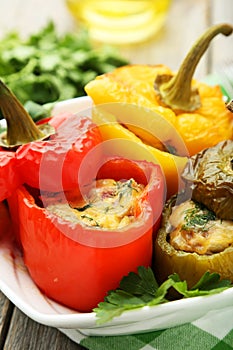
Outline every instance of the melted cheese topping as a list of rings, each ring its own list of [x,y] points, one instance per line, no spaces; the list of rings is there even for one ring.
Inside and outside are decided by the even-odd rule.
[[[97,180],[94,187],[90,190],[85,199],[82,198],[74,204],[71,205],[67,204],[57,204],[48,206],[47,210],[65,219],[75,223],[82,223],[88,226],[93,226],[101,228],[112,229],[121,228],[130,224],[135,220],[137,203],[142,194],[144,189],[144,185],[138,184],[133,179],[121,181],[117,181],[110,179],[104,179],[102,180]]]
[[[199,206],[190,200],[183,203],[173,208],[172,214],[169,219],[169,223],[172,228],[170,235],[170,243],[176,250],[180,250],[188,252],[195,252],[199,254],[208,254],[219,253],[231,245],[233,245],[233,221],[227,220],[219,220],[215,218],[213,213]]]

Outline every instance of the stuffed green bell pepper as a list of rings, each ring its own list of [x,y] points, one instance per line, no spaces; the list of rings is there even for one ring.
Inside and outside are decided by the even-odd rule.
[[[178,273],[181,279],[185,279],[190,287],[196,283],[206,271],[218,273],[223,278],[233,281],[233,222],[232,218],[233,208],[233,171],[232,167],[233,151],[233,141],[227,140],[213,147],[203,151],[193,156],[184,171],[183,177],[186,182],[186,191],[171,198],[166,204],[163,213],[163,218],[161,227],[155,241],[154,267],[158,280],[162,282],[172,273]]]

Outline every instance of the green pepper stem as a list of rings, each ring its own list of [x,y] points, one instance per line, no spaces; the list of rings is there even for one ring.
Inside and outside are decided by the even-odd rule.
[[[177,74],[173,76],[167,76],[161,75],[155,78],[155,90],[159,93],[162,100],[165,104],[173,109],[188,111],[192,111],[198,109],[201,104],[199,95],[197,90],[192,87],[192,78],[197,65],[204,53],[207,49],[212,39],[217,35],[221,33],[226,36],[230,35],[232,33],[233,29],[231,25],[223,23],[224,24],[218,24],[211,27],[199,38],[188,53],[183,62]]]
[[[23,106],[18,100],[14,94],[10,91],[4,83],[0,79],[0,108],[1,112],[5,119],[7,124],[7,131],[4,143],[1,139],[1,143],[6,147],[12,147],[20,145],[44,138],[47,136],[39,129]]]

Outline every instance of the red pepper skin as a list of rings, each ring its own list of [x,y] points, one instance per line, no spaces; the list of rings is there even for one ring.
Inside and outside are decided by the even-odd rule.
[[[117,288],[122,277],[132,271],[136,272],[139,265],[147,266],[151,265],[152,253],[152,236],[154,219],[158,223],[161,215],[164,199],[164,180],[159,166],[145,162],[127,161],[116,159],[108,162],[99,170],[98,177],[107,178],[111,169],[111,178],[116,179],[122,178],[129,179],[132,175],[137,182],[143,181],[147,185],[141,200],[138,204],[138,216],[135,223],[130,225],[125,228],[113,231],[78,225],[53,217],[43,208],[36,205],[35,199],[24,186],[19,187],[14,195],[9,200],[10,210],[18,210],[18,225],[25,263],[34,281],[47,296],[69,307],[80,311],[89,312],[103,299],[109,290]]]
[[[73,114],[67,113],[64,113],[50,118],[49,122],[56,130],[56,134],[52,136],[47,140],[31,142],[21,146],[16,151],[6,151],[0,147],[0,202],[10,196],[20,184],[27,184],[32,187],[39,188],[45,191],[56,192],[73,190],[75,187],[78,191],[79,182],[90,180],[91,169],[97,165],[102,155],[101,147],[94,147],[101,144],[102,141],[100,133],[95,124],[87,117],[78,117]],[[80,180],[78,171],[83,161],[82,172],[82,177]],[[93,155],[87,156],[91,150]]]
[[[14,238],[14,236],[12,234],[12,225],[10,216],[9,211],[5,202],[0,202],[0,236],[1,246],[2,246],[4,241],[4,243],[8,240],[5,238]]]
[[[15,156],[15,152],[7,151],[1,148],[0,149],[0,202],[10,196],[19,185],[21,181],[18,175],[17,168],[17,162]]]
[[[42,190],[53,192],[59,192],[73,189],[78,187],[79,182],[78,173],[80,165],[90,150],[101,143],[101,137],[98,129],[90,118],[75,115],[68,113],[55,117],[50,120],[50,124],[55,127],[56,133],[47,140],[41,141],[36,141],[20,146],[16,152],[16,156],[22,181],[32,187],[39,188]],[[94,157],[87,157],[85,161],[85,168],[82,176],[87,179],[93,166],[98,163],[101,156],[100,147],[97,146]]]

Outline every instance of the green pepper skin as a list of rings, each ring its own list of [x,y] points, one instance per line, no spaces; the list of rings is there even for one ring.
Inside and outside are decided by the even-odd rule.
[[[157,280],[161,283],[167,279],[169,275],[177,272],[182,280],[186,280],[189,288],[196,284],[198,281],[206,271],[219,273],[222,279],[230,279],[233,283],[233,245],[230,246],[222,252],[210,255],[200,255],[196,253],[192,253],[176,250],[169,242],[169,224],[168,219],[171,213],[173,205],[176,205],[177,197],[173,196],[166,204],[163,213],[161,226],[154,243],[154,253],[153,266]]]
[[[200,152],[190,158],[186,166],[182,175],[183,180],[186,181],[187,187],[191,188],[192,192],[192,199],[205,205],[208,209],[213,211],[218,218],[226,220],[233,220],[233,140],[226,140],[219,143],[215,146]]]

